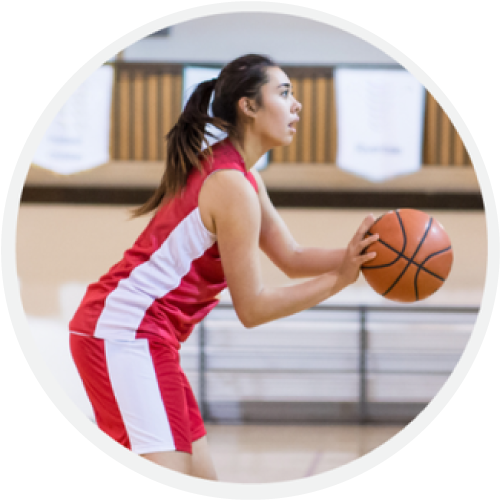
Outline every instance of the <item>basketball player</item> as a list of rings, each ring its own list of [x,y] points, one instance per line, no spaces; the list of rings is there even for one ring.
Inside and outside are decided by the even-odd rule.
[[[375,218],[367,216],[345,249],[304,248],[297,244],[271,203],[259,174],[251,167],[271,148],[291,144],[302,107],[293,95],[289,77],[268,57],[247,55],[230,62],[222,71],[218,79],[202,82],[195,90],[176,124],[167,136],[167,157],[165,173],[152,198],[134,212],[136,216],[154,212],[151,221],[122,259],[95,283],[89,286],[81,304],[69,325],[71,352],[93,408],[98,427],[119,443],[147,459],[178,472],[215,480],[216,474],[210,457],[204,425],[192,391],[179,363],[178,351],[193,329],[217,303],[217,295],[227,286],[239,320],[249,328],[302,311],[323,301],[355,281],[362,264],[374,258],[375,254],[362,252],[377,236],[363,237]],[[308,281],[286,287],[270,287],[263,284],[259,262],[259,247],[290,277],[311,277]],[[210,147],[204,147],[204,131],[208,122],[226,132],[227,138]],[[213,93],[212,117],[208,115],[208,107]]]

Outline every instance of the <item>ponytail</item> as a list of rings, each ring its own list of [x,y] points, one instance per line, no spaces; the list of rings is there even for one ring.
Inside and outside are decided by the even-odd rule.
[[[200,83],[192,94],[176,124],[167,135],[167,154],[166,167],[159,186],[148,201],[131,213],[136,217],[146,214],[160,206],[163,200],[176,196],[185,186],[189,175],[193,168],[201,169],[201,163],[213,154],[207,136],[216,137],[204,128],[209,124],[233,137],[238,137],[238,125],[237,102],[243,97],[255,99],[258,106],[262,104],[260,91],[262,86],[270,80],[266,69],[277,66],[268,56],[249,54],[232,61],[223,68],[218,78]],[[212,107],[214,116],[210,116],[208,111],[212,94],[215,93]]]
[[[206,136],[216,137],[209,131],[205,130],[207,123],[227,132],[230,126],[224,120],[210,116],[208,110],[217,79],[201,82],[192,94],[178,120],[176,124],[166,136],[167,144],[167,154],[166,167],[159,185],[149,200],[132,212],[134,217],[138,217],[156,209],[164,199],[173,197],[179,193],[186,184],[189,175],[193,167],[201,171],[201,162],[212,155],[212,150]]]

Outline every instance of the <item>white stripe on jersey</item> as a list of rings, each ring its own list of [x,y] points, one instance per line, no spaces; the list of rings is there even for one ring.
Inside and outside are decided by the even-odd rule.
[[[128,277],[119,282],[117,288],[108,295],[105,304],[95,328],[95,338],[131,340],[136,338],[136,331],[143,320],[145,313],[155,300],[162,297],[179,286],[182,279],[190,270],[192,262],[203,255],[216,241],[216,237],[206,229],[202,221],[198,207],[177,225],[158,250],[151,255],[150,259],[136,267]]]

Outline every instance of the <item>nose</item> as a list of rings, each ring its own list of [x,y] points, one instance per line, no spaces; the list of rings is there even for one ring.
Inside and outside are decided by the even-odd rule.
[[[299,113],[300,112],[302,108],[302,104],[294,97],[294,101],[292,106],[292,110],[297,113]]]

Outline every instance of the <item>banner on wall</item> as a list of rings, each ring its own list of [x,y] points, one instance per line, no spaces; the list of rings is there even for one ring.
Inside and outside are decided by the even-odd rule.
[[[109,162],[109,142],[110,120],[113,80],[113,68],[109,66],[102,66],[89,77],[70,97],[62,107],[48,128],[37,149],[32,161],[34,164],[60,174],[71,174],[87,170]]]
[[[219,76],[221,69],[217,68],[192,66],[187,66],[184,68],[183,81],[183,107],[185,106],[196,86],[200,83],[207,80],[211,80]],[[210,145],[222,140],[226,137],[225,133],[211,125],[207,125],[206,130],[214,134],[215,138],[207,135],[207,139]],[[255,165],[256,170],[262,170],[267,167],[269,160],[269,154],[267,153],[259,159]]]
[[[412,173],[420,169],[421,165],[425,102],[425,88],[408,71],[396,69],[376,69],[338,68],[335,72],[338,142],[337,161],[339,168],[374,182],[380,182],[396,176]]]

